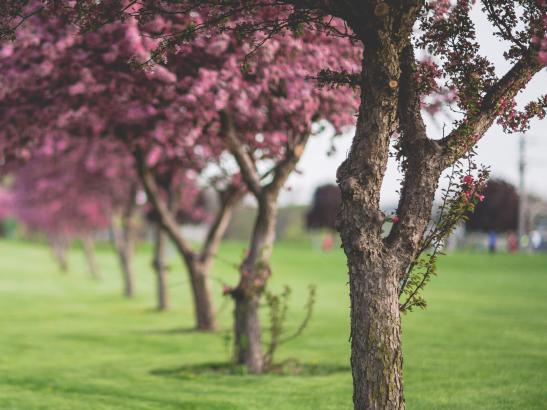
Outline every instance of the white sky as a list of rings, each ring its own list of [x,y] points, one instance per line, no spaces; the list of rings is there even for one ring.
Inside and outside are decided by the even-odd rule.
[[[346,156],[350,146],[353,132],[346,135],[337,138],[334,143],[337,149],[336,154],[331,157],[325,156],[331,144],[331,137],[326,134],[311,139],[298,168],[301,173],[292,175],[280,200],[282,204],[310,204],[315,189],[318,185],[335,182],[337,168]],[[518,186],[518,176],[519,138],[518,134],[505,134],[499,126],[495,125],[487,133],[478,145],[477,162],[491,167],[491,177],[500,177]],[[527,191],[547,199],[547,119],[542,121],[534,120],[530,130],[526,136],[527,149],[526,150],[527,170],[525,180]],[[475,13],[475,20],[477,24],[477,35],[481,44],[481,52],[489,57],[494,62],[498,76],[503,75],[510,66],[503,56],[504,46],[491,36],[489,24],[480,13]],[[396,204],[398,200],[397,190],[399,186],[398,180],[400,176],[393,161],[389,165],[382,192],[382,204],[387,207]],[[547,70],[543,69],[532,80],[524,92],[516,100],[522,104],[538,97],[547,92]],[[429,121],[428,128],[431,134],[436,132],[438,126]]]

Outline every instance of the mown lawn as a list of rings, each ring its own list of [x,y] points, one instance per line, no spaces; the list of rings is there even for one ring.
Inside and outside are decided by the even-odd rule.
[[[351,407],[351,378],[348,363],[348,296],[344,257],[340,251],[325,255],[304,244],[282,243],[275,250],[273,289],[289,283],[293,290],[290,327],[295,327],[303,314],[307,285],[312,283],[318,286],[318,299],[313,319],[304,336],[280,348],[278,360],[293,358],[305,365],[302,374],[280,374],[257,377],[214,370],[229,358],[226,340],[231,324],[231,303],[221,297],[221,283],[214,282],[223,330],[217,334],[193,333],[188,287],[176,255],[172,255],[171,292],[173,310],[163,315],[154,311],[154,288],[147,247],[140,248],[136,261],[138,273],[138,296],[132,301],[123,300],[116,262],[107,247],[98,251],[99,261],[105,277],[102,283],[93,282],[86,275],[81,253],[76,248],[70,255],[71,272],[65,276],[59,273],[46,247],[35,244],[3,241],[0,245],[0,409],[94,409],[347,409]],[[429,309],[408,314],[404,319],[405,380],[407,407],[413,409],[544,409],[547,405],[547,256],[456,254],[441,259],[440,274],[426,291]],[[239,262],[244,245],[232,243],[224,246],[214,275],[234,284],[237,276],[231,264]]]

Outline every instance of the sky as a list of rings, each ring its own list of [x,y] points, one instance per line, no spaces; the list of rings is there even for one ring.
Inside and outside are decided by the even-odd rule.
[[[328,133],[312,138],[309,143],[298,167],[299,173],[292,175],[280,199],[281,205],[294,204],[310,204],[316,187],[323,184],[336,183],[336,169],[346,157],[350,147],[354,130],[333,140]],[[494,125],[478,143],[476,162],[490,167],[492,177],[501,178],[518,186],[519,138],[519,134],[505,134],[499,125]],[[532,122],[531,127],[524,137],[526,146],[525,153],[527,168],[525,175],[525,183],[526,191],[541,197],[547,200],[547,119],[541,121],[536,119]],[[498,76],[502,76],[511,66],[503,56],[504,46],[491,35],[492,31],[489,24],[475,6],[474,18],[477,25],[477,36],[481,45],[481,53],[488,56],[495,66]],[[382,207],[391,207],[397,203],[398,199],[397,191],[401,177],[394,161],[390,161],[382,191]],[[538,97],[547,92],[547,69],[543,69],[532,80],[524,91],[516,98],[519,106]],[[426,119],[429,135],[434,136],[441,131],[432,119]],[[329,158],[326,154],[333,142],[337,152]]]

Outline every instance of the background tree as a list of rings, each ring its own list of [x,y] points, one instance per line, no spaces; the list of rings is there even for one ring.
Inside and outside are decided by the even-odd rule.
[[[76,135],[85,135],[90,132],[98,138],[107,135],[125,140],[136,157],[141,178],[166,230],[170,233],[190,270],[195,292],[202,294],[194,299],[204,307],[197,307],[199,328],[213,328],[208,281],[203,273],[210,264],[211,249],[217,247],[219,231],[207,237],[215,242],[214,246],[206,245],[207,263],[194,253],[163,205],[151,171],[156,153],[148,142],[158,143],[163,156],[183,159],[193,167],[204,158],[210,163],[224,151],[231,151],[239,164],[245,186],[258,196],[257,182],[251,174],[255,161],[275,160],[279,166],[264,174],[264,179],[273,176],[275,183],[269,185],[272,191],[257,201],[263,204],[264,213],[258,217],[262,226],[254,231],[260,238],[253,241],[251,256],[241,271],[247,271],[249,267],[266,266],[273,240],[275,213],[272,209],[282,186],[301,155],[315,119],[327,117],[338,129],[353,122],[355,99],[352,92],[319,90],[306,77],[314,72],[302,69],[319,56],[334,67],[349,70],[353,69],[359,52],[348,40],[333,36],[309,33],[293,39],[288,37],[269,42],[260,52],[260,64],[251,63],[245,73],[240,70],[240,62],[253,44],[242,44],[238,36],[198,37],[178,55],[171,56],[169,66],[156,66],[154,71],[134,73],[126,63],[129,56],[142,63],[157,43],[139,36],[139,29],[151,31],[171,28],[169,20],[155,19],[140,26],[132,19],[122,25],[110,25],[80,38],[73,38],[71,32],[63,41],[55,40],[54,64],[65,68],[63,73],[51,72],[30,91],[28,87],[9,93],[8,100],[33,103],[37,94],[46,95],[45,89],[54,90],[57,95],[47,104],[61,114],[61,125],[57,119],[55,125]],[[261,269],[255,277],[242,280],[259,284],[253,314],[257,319],[258,299],[267,278],[267,269]],[[232,197],[240,196],[239,189],[233,189],[230,184],[222,191],[225,198],[220,202],[233,207]],[[41,38],[39,47],[32,43],[28,48],[29,53],[49,52],[51,40]],[[212,227],[225,229],[226,212],[222,206],[218,224],[214,223]],[[16,63],[8,72],[21,81]],[[46,117],[40,112],[45,123],[56,117],[49,112]],[[44,23],[49,26],[62,23],[48,20]],[[57,31],[64,35],[68,31],[62,26]],[[19,115],[21,125],[25,127],[24,115]],[[203,152],[196,155],[196,146]]]
[[[299,36],[279,36],[272,38],[257,51],[256,59],[249,62],[245,70],[240,70],[240,63],[252,47],[244,43],[236,36],[213,37],[213,41],[198,37],[188,46],[190,50],[181,50],[183,57],[192,61],[199,61],[200,56],[205,63],[189,93],[189,98],[200,103],[187,111],[196,116],[196,124],[230,153],[236,161],[244,185],[256,200],[258,207],[247,255],[241,265],[239,283],[226,291],[235,301],[234,323],[235,361],[244,365],[253,373],[261,373],[265,370],[259,314],[260,300],[272,273],[269,265],[274,243],[278,196],[288,177],[295,169],[313,129],[314,122],[323,119],[329,120],[338,132],[353,123],[356,98],[352,90],[342,89],[327,91],[316,87],[314,82],[307,78],[314,73],[305,68],[319,57],[333,68],[352,70],[356,66],[359,49],[346,39],[306,30]],[[221,63],[213,70],[210,61]],[[208,48],[200,46],[204,40]]]
[[[474,211],[466,222],[466,228],[470,231],[487,231],[503,232],[516,231],[518,226],[518,217],[519,197],[516,188],[509,183],[499,179],[491,179],[488,182],[484,191],[484,201],[480,202]]]
[[[336,216],[341,203],[341,196],[339,187],[335,185],[324,185],[317,188],[314,194],[312,206],[306,215],[306,224],[308,229],[318,229],[323,228],[335,231],[336,229]]]
[[[169,211],[175,218],[179,225],[188,224],[209,223],[210,215],[207,211],[203,193],[192,179],[187,176],[183,169],[175,162],[170,168],[163,164],[160,171],[156,173],[156,186],[161,190],[160,194]],[[166,248],[168,244],[169,238],[162,225],[160,216],[151,205],[147,213],[147,218],[154,226],[154,255],[152,264],[156,274],[157,290],[157,308],[161,311],[167,310],[170,306],[168,291],[168,277],[169,267],[166,260]]]
[[[10,192],[6,189],[0,187],[0,237],[5,236],[5,228],[4,224],[7,218],[11,217],[13,213],[12,196]]]
[[[13,202],[16,216],[28,229],[44,233],[50,240],[62,269],[66,270],[66,262],[64,258],[64,249],[71,240],[77,239],[81,240],[89,271],[93,278],[100,279],[100,274],[93,251],[93,234],[107,228],[114,208],[114,202],[107,185],[113,181],[112,176],[106,177],[104,168],[99,169],[95,168],[95,160],[86,146],[64,153],[62,159],[53,155],[36,157],[16,170],[13,186]]]

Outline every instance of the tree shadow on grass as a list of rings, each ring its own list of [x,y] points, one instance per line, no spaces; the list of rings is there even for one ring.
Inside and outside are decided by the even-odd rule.
[[[152,375],[172,378],[183,379],[193,378],[203,375],[219,375],[242,376],[248,375],[246,367],[227,362],[211,362],[209,363],[193,364],[185,365],[174,368],[155,369],[150,371]],[[343,373],[350,372],[350,365],[342,365],[330,363],[302,363],[294,359],[289,359],[274,365],[266,374],[277,376],[301,376],[305,377],[316,376],[326,376],[338,373]]]
[[[175,327],[177,328],[161,329],[157,329],[145,330],[135,331],[139,334],[152,335],[175,335],[198,334],[215,334],[214,332],[201,330],[194,327]]]

